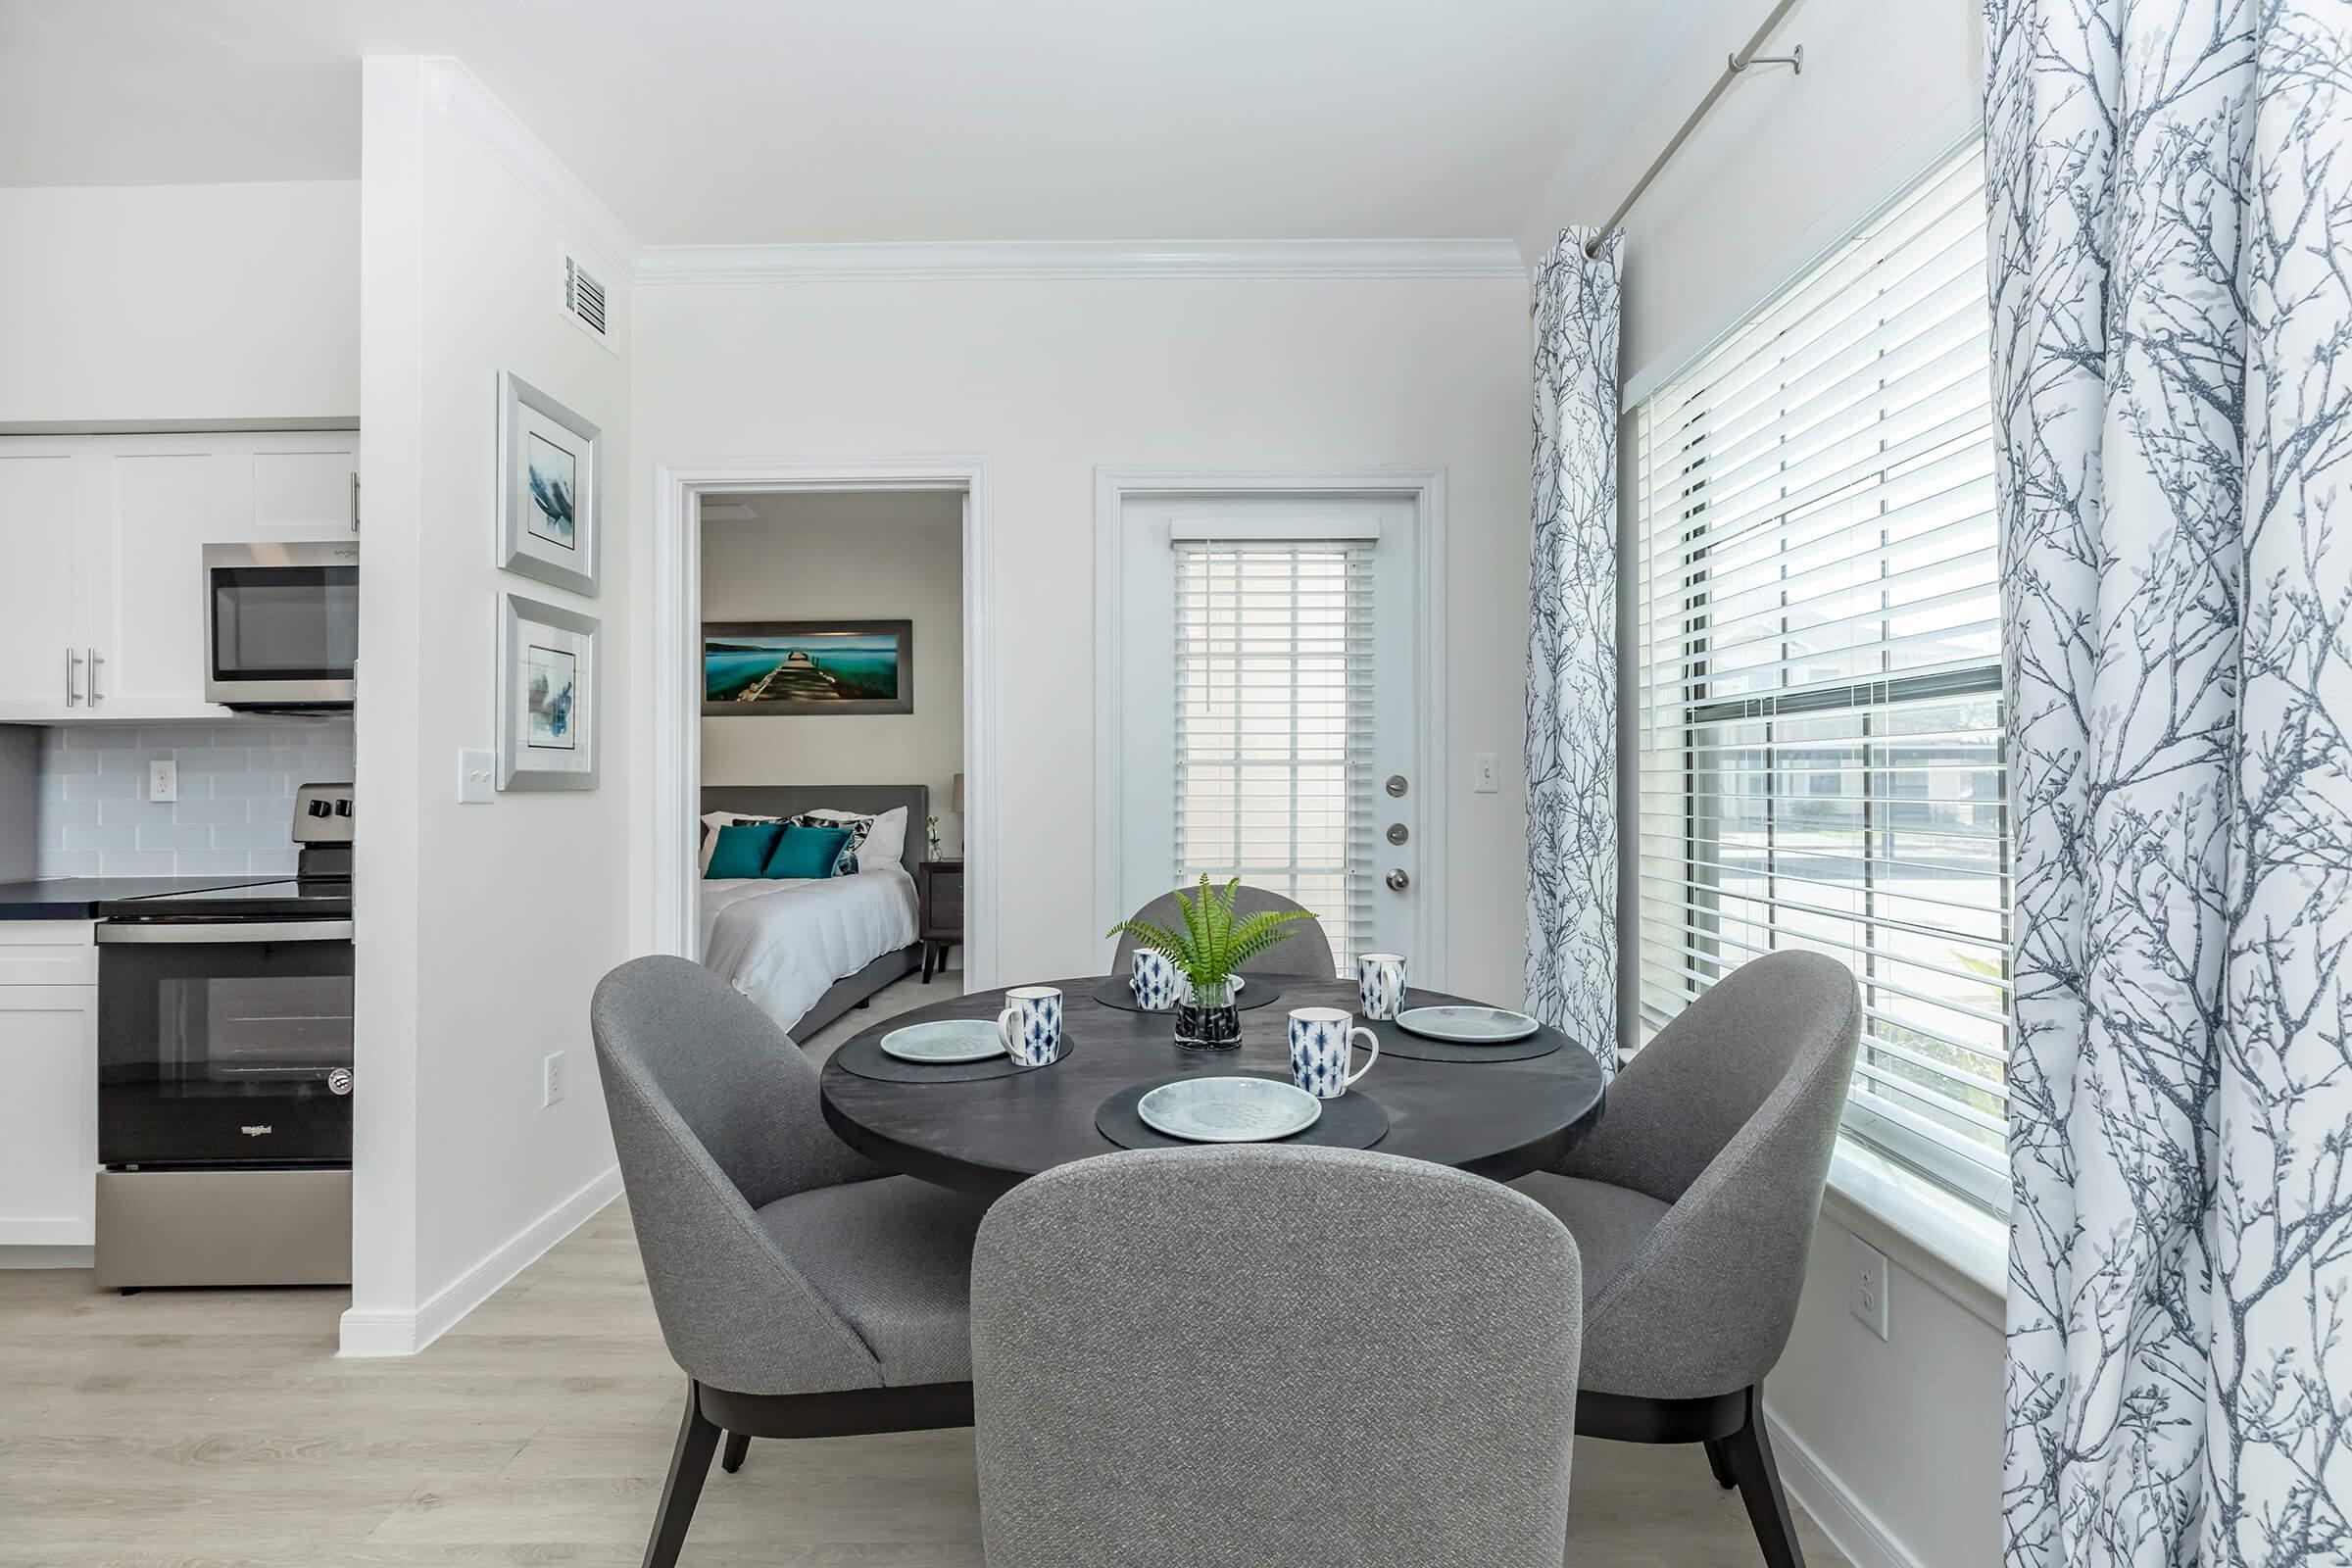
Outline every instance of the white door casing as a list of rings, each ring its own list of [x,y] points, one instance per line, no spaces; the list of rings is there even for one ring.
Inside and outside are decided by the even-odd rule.
[[[805,490],[950,491],[963,495],[963,754],[965,784],[966,935],[963,969],[967,990],[998,984],[998,713],[993,589],[993,528],[987,460],[964,457],[823,463],[743,459],[658,464],[654,530],[654,685],[650,818],[654,951],[699,956],[700,620],[700,501],[705,497]]]

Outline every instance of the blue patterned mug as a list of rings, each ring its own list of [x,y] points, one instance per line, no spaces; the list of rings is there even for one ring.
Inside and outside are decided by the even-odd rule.
[[[1365,1018],[1386,1021],[1394,1020],[1400,1009],[1406,987],[1406,960],[1401,955],[1374,953],[1359,956],[1357,965],[1360,1010]]]
[[[1369,1029],[1351,1026],[1351,1016],[1343,1009],[1312,1007],[1291,1010],[1288,1028],[1291,1071],[1296,1086],[1323,1100],[1343,1097],[1349,1086],[1369,1071],[1379,1055],[1379,1041]],[[1371,1053],[1362,1067],[1349,1072],[1352,1037],[1361,1036]]]
[[[1018,1065],[1035,1066],[1051,1062],[1058,1058],[1062,1035],[1063,995],[1056,987],[1025,986],[1006,990],[1007,1004],[999,1015],[998,1028],[1008,1054]]]
[[[1174,1006],[1180,990],[1180,978],[1174,964],[1163,955],[1151,949],[1139,948],[1132,954],[1130,986],[1139,1006],[1152,1010],[1166,1010]]]

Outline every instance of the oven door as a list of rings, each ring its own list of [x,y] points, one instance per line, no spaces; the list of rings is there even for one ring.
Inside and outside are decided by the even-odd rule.
[[[353,705],[358,618],[358,550],[355,544],[207,546],[205,552],[207,652],[206,700],[235,707],[286,709],[334,709]]]
[[[350,1162],[353,1044],[353,952],[348,921],[103,923],[99,928],[99,1153],[106,1166],[338,1165]]]

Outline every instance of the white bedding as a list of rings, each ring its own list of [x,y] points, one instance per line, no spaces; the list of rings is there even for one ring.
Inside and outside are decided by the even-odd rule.
[[[702,962],[730,981],[789,1032],[834,982],[855,973],[883,954],[912,944],[916,938],[916,898],[913,880],[897,861],[872,865],[853,876],[802,880],[706,879],[701,884]]]

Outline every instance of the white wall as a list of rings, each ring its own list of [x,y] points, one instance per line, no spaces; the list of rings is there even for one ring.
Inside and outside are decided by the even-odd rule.
[[[749,499],[760,514],[754,520],[705,521],[701,541],[703,615],[706,622],[847,619],[906,619],[912,622],[911,712],[804,716],[743,715],[702,719],[702,781],[712,786],[792,783],[918,783],[927,785],[948,854],[961,849],[961,825],[952,808],[954,776],[962,770],[963,714],[962,500],[960,494],[866,492],[771,495]]]
[[[0,189],[0,423],[209,422],[351,417],[360,407],[358,323],[360,195],[357,181]]]
[[[1981,18],[1973,0],[1801,0],[1765,52],[1805,45],[1803,75],[1767,68],[1740,80],[1628,217],[1622,360],[1629,404],[1747,314],[1961,139],[1981,118]],[[1873,1232],[1893,1256],[1890,1341],[1883,1343],[1846,1310],[1852,1228],[1869,1228],[1853,1203],[1834,1194],[1822,1220],[1792,1343],[1767,1390],[1790,1485],[1862,1568],[1901,1562],[1928,1568],[1977,1568],[1998,1557],[2002,1337],[1984,1294],[1892,1233]],[[1550,247],[1562,225],[1604,219],[1753,27],[1756,16],[1717,16],[1692,31],[1687,63],[1612,158],[1568,158],[1521,232],[1521,248],[1531,261]],[[1631,588],[1635,520],[1622,518],[1622,583]],[[1639,882],[1631,862],[1620,871],[1629,908]],[[1621,618],[1621,655],[1631,662],[1636,643]],[[1638,840],[1629,820],[1621,839],[1629,853]]]
[[[1450,511],[1448,736],[1452,761],[1449,936],[1455,986],[1504,1000],[1521,995],[1523,790],[1520,765],[1527,556],[1526,295],[1510,277],[1446,279],[1025,279],[640,285],[636,388],[637,505],[649,509],[656,464],[713,457],[769,457],[808,462],[974,454],[988,460],[996,538],[992,584],[1002,710],[1001,843],[1019,868],[1002,879],[1001,967],[1007,978],[1083,972],[1108,956],[1094,910],[1093,858],[1094,469],[1103,465],[1292,469],[1381,465],[1445,465]],[[1497,752],[1505,771],[1495,795],[1469,792],[1470,755]]]
[[[368,564],[360,607],[365,715],[359,727],[358,1030],[354,1307],[344,1323],[346,1350],[398,1350],[432,1333],[617,1189],[585,1015],[593,984],[628,952],[630,843],[643,836],[631,792],[629,686],[634,528],[625,308],[617,358],[573,328],[560,313],[558,246],[577,234],[542,191],[565,182],[548,155],[456,64],[396,57],[364,64],[362,350]],[[604,616],[601,789],[579,793],[503,794],[490,807],[456,804],[457,750],[492,746],[494,625],[502,589]],[[496,378],[512,370],[603,427],[603,593],[589,600],[493,569]],[[566,1099],[542,1109],[542,1059],[566,1052]]]

